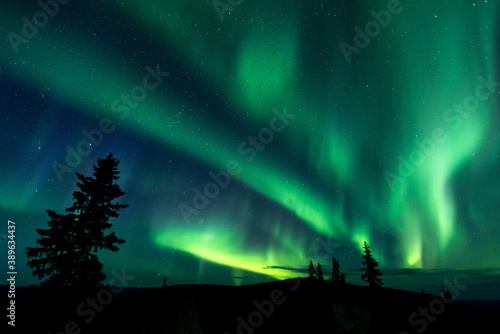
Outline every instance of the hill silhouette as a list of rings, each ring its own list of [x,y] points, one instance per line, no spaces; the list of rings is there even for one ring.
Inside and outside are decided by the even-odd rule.
[[[17,315],[16,330],[25,333],[176,333],[258,334],[263,333],[404,333],[418,333],[426,324],[425,333],[492,333],[492,328],[498,328],[496,320],[500,315],[500,311],[483,309],[457,301],[447,304],[432,321],[422,316],[415,317],[413,327],[409,321],[409,316],[423,308],[437,308],[439,296],[380,287],[376,288],[346,284],[335,284],[327,281],[297,279],[243,286],[197,285],[180,285],[151,289],[127,289],[113,296],[106,287],[96,291],[54,290],[39,288],[27,288],[16,295]]]

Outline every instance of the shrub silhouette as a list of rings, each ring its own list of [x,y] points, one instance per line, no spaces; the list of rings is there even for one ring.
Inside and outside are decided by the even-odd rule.
[[[349,334],[363,334],[370,333],[370,329],[372,326],[372,314],[370,311],[362,309],[360,306],[355,305],[349,307],[345,305],[339,305],[333,304],[333,316],[335,331],[334,329],[333,333]]]
[[[448,300],[452,300],[454,299],[453,297],[447,288],[444,288],[442,284],[441,286],[441,294],[444,298]]]
[[[201,318],[200,314],[197,309],[194,296],[195,295],[191,294],[182,304],[180,308],[180,312],[176,319],[174,326],[175,333],[180,334],[203,334],[201,323]]]

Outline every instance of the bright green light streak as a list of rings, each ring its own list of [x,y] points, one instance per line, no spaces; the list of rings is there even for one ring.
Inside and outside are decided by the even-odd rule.
[[[156,244],[161,247],[174,248],[211,261],[220,264],[243,269],[281,279],[296,277],[297,275],[287,270],[281,269],[266,269],[265,266],[273,266],[283,263],[295,263],[296,259],[290,257],[288,252],[278,252],[273,248],[267,249],[265,254],[259,251],[252,251],[250,247],[244,247],[246,242],[242,233],[228,227],[223,223],[214,224],[212,221],[210,227],[198,227],[196,230],[191,227],[171,225],[166,229],[153,236]],[[280,240],[275,240],[279,247]]]

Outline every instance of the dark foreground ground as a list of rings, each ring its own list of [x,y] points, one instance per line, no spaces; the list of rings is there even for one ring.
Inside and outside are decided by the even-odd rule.
[[[387,288],[372,288],[347,284],[338,286],[326,281],[312,281],[296,279],[248,286],[182,285],[163,288],[138,290],[128,289],[114,295],[106,288],[84,292],[47,290],[39,288],[30,288],[16,294],[16,326],[14,332],[10,327],[8,333],[62,333],[73,334],[96,333],[161,333],[188,334],[215,333],[220,334],[299,333],[303,334],[324,333],[429,333],[500,333],[498,322],[500,310],[482,309],[457,301],[446,303],[439,296],[415,293]]]

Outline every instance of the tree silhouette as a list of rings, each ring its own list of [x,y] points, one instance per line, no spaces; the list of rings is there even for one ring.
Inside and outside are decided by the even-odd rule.
[[[311,279],[315,279],[316,269],[315,270],[313,263],[312,265],[312,261],[310,261],[310,263],[308,271],[309,275],[308,278]]]
[[[339,263],[333,256],[332,258],[332,268],[333,266],[332,272],[331,281],[338,283],[345,283],[345,275],[340,272],[340,268]]]
[[[321,265],[322,264],[318,263],[317,270],[317,279],[322,280],[324,279],[323,274],[321,267]]]
[[[79,191],[73,192],[74,204],[65,211],[70,212],[64,215],[58,214],[51,210],[47,210],[50,220],[48,229],[36,229],[40,236],[36,241],[40,247],[26,247],[27,258],[34,258],[28,262],[28,266],[33,270],[33,275],[39,279],[48,278],[42,285],[93,287],[102,283],[106,276],[103,272],[103,267],[97,256],[97,251],[103,249],[118,251],[118,245],[123,244],[125,240],[117,238],[114,232],[105,235],[106,230],[112,227],[108,219],[119,217],[118,210],[128,207],[128,205],[117,203],[113,205],[112,201],[125,194],[114,181],[118,179],[119,172],[117,168],[119,161],[113,158],[113,154],[108,154],[105,159],[98,159],[97,166],[93,167],[94,171],[93,176],[89,177],[76,173],[79,180],[77,184]]]
[[[74,215],[60,215],[51,210],[46,210],[51,219],[48,224],[50,228],[46,230],[40,229],[35,230],[40,234],[41,238],[36,241],[41,247],[27,248],[27,253],[28,257],[39,257],[39,259],[29,261],[28,266],[33,269],[33,275],[40,279],[46,276],[50,276],[50,281],[46,282],[47,284],[58,285],[67,285],[66,280],[71,277],[70,269],[75,263],[75,258],[78,252],[72,244],[73,238],[76,234],[75,218]]]
[[[363,245],[364,253],[366,254],[362,255],[364,261],[361,263],[366,267],[359,269],[365,272],[361,276],[362,280],[368,283],[372,287],[378,287],[384,284],[380,278],[382,274],[379,269],[377,269],[378,265],[379,265],[377,261],[372,257],[371,252],[368,245],[366,240]]]

